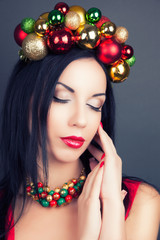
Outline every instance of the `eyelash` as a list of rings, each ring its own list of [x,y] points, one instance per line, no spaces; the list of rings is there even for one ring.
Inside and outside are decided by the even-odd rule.
[[[57,102],[62,103],[66,103],[70,101],[71,100],[63,100],[56,97],[53,97],[54,101]],[[101,112],[101,108],[100,110],[101,106],[98,108],[91,106],[93,105],[87,104],[89,107],[92,107],[90,108],[97,112]]]

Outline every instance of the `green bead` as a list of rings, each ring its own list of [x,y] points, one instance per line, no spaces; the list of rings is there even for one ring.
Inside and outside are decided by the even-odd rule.
[[[135,64],[136,60],[135,56],[134,55],[130,58],[125,60],[128,64],[131,68],[134,64]]]
[[[29,192],[33,195],[37,194],[36,193],[36,190],[34,189],[33,189]]]
[[[94,23],[98,22],[101,18],[102,15],[100,10],[97,8],[91,8],[87,11],[86,16],[86,18],[88,22]]]
[[[47,200],[43,199],[42,201],[41,199],[41,203],[43,207],[48,207],[49,206],[49,202]]]
[[[77,192],[79,190],[79,186],[78,188],[77,184],[72,188],[76,188],[75,189]]]
[[[79,182],[75,185],[80,188],[81,186],[81,182],[80,184]]]
[[[53,10],[49,13],[48,17],[49,23],[53,25],[55,25],[62,24],[64,21],[64,15],[58,10]]]
[[[60,190],[60,194],[62,197],[66,197],[68,194],[68,190],[63,188]]]
[[[54,193],[54,191],[52,189],[49,193],[49,195],[53,195]]]
[[[84,180],[81,180],[79,182],[82,186],[84,182]]]
[[[43,188],[39,187],[41,188],[38,188],[38,192],[41,193],[43,192]]]
[[[21,23],[21,28],[24,32],[28,34],[34,32],[34,30],[35,20],[31,18],[24,18]]]
[[[59,200],[57,200],[57,204],[60,206],[64,203],[66,202],[64,198],[59,198]]]

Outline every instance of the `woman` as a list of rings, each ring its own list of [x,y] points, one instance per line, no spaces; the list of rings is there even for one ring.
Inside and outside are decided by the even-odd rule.
[[[56,55],[50,53],[40,61],[18,62],[11,77],[7,90],[4,103],[2,127],[1,150],[4,176],[1,185],[0,209],[1,213],[0,223],[1,229],[1,238],[12,239],[55,239],[118,239],[156,239],[159,225],[159,194],[152,186],[141,181],[130,181],[128,177],[122,177],[122,161],[118,155],[114,146],[114,118],[115,110],[114,99],[110,79],[104,65],[97,57],[94,50],[86,50],[73,47],[68,53]],[[69,190],[66,198],[64,189]],[[59,193],[61,197],[57,198]]]

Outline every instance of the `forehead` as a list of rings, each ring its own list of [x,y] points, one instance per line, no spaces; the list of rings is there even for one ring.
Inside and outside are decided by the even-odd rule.
[[[76,90],[85,89],[87,89],[91,91],[100,91],[105,92],[107,83],[106,75],[103,69],[97,61],[93,58],[82,58],[84,59],[79,59],[71,62],[64,70],[60,76],[58,81],[70,86],[71,87]]]

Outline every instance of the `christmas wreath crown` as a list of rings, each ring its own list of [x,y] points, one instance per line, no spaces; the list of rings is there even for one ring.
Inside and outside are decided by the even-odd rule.
[[[21,22],[15,29],[14,36],[16,43],[21,47],[19,54],[20,59],[26,61],[37,61],[43,59],[50,51],[54,54],[63,54],[70,50],[75,44],[81,48],[86,49],[95,49],[97,58],[105,64],[108,72],[113,82],[123,82],[128,76],[130,71],[130,67],[134,65],[135,61],[134,51],[133,48],[125,43],[128,38],[128,32],[126,28],[121,26],[117,26],[106,17],[102,15],[101,11],[97,8],[90,8],[87,12],[82,6],[72,6],[70,7],[64,2],[57,3],[52,11],[41,14],[36,21],[32,18],[24,18]]]

